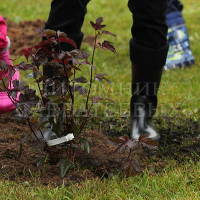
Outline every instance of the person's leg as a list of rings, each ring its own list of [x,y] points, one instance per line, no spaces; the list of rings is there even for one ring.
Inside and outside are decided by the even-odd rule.
[[[53,0],[51,4],[51,9],[49,15],[48,20],[45,25],[45,29],[49,29],[57,31],[65,32],[68,36],[76,42],[78,48],[80,48],[83,37],[83,32],[82,34],[81,30],[84,20],[85,15],[87,11],[87,5],[90,0]],[[49,63],[43,67],[43,72],[46,77],[51,77],[55,76],[56,73],[57,77],[60,73],[58,68],[53,66],[49,67]],[[70,45],[65,43],[63,43],[62,45],[61,43],[61,48],[66,51],[69,51],[75,48]],[[51,91],[49,88],[46,90]]]
[[[182,11],[183,9],[183,4],[178,0],[168,0],[166,13],[169,13],[177,11]]]
[[[152,117],[156,110],[157,104],[157,93],[160,83],[163,67],[165,64],[168,50],[167,39],[167,27],[165,19],[165,15],[167,6],[167,0],[130,0],[128,5],[130,10],[133,14],[132,38],[130,42],[130,56],[132,63],[132,87],[131,110],[132,130],[131,137],[137,140],[140,136],[140,134],[148,134],[150,138],[158,138],[158,134],[154,130],[149,124],[149,121]]]
[[[67,34],[69,38],[73,39],[76,43],[78,48],[80,48],[83,37],[83,33],[81,31],[87,9],[86,8],[89,0],[53,0],[51,4],[51,9],[49,15],[48,21],[46,22],[45,29],[49,29],[63,32]],[[50,65],[49,63],[43,66],[43,73],[45,77],[52,78],[54,79],[54,85],[50,86],[44,83],[44,90],[47,95],[51,95],[55,92],[59,93],[63,86],[63,83],[65,86],[65,81],[63,82],[63,75],[63,67],[60,68],[54,65]],[[73,127],[73,120],[66,122],[65,117],[66,112],[64,108],[65,107],[64,103],[59,105],[60,108],[59,119],[62,124],[67,123],[68,131],[71,132],[71,127]],[[61,46],[62,50],[67,51],[74,49],[71,45],[64,43]],[[51,110],[52,109],[54,113],[54,108],[50,103],[49,108],[51,114]],[[46,137],[49,138],[55,137],[51,134],[47,134]],[[48,129],[46,132],[48,133]]]
[[[45,26],[45,29],[58,30],[64,32],[72,39],[76,42],[78,47],[80,47],[83,37],[83,33],[81,32],[81,28],[83,24],[84,18],[87,10],[86,7],[89,0],[53,0],[51,4],[51,9],[48,20]]]
[[[163,68],[166,70],[177,68],[181,68],[190,66],[194,64],[195,60],[192,52],[190,46],[189,35],[182,12],[183,6],[179,0],[168,0],[168,3],[166,15],[166,22],[168,26],[169,30],[168,29],[168,34],[169,50],[165,67]]]

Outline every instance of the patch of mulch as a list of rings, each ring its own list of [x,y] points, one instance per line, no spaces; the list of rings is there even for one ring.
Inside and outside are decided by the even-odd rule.
[[[16,23],[8,19],[7,21],[8,27],[8,35],[11,41],[11,47],[10,51],[11,55],[16,56],[17,56],[21,55],[21,51],[22,49],[31,47],[35,45],[40,41],[41,41],[41,34],[43,30],[45,23],[45,21],[39,19],[34,21],[23,21],[19,23]],[[93,46],[94,41],[94,37],[90,36],[88,36],[84,38],[83,42],[87,43],[92,46]]]
[[[65,177],[62,179],[59,174],[59,160],[69,158],[70,148],[64,148],[60,146],[48,148],[41,148],[30,132],[29,127],[19,121],[12,120],[9,114],[4,116],[0,116],[0,178],[21,182],[27,181],[38,180],[40,184],[48,185],[46,184],[57,185],[65,183],[66,185],[83,181],[87,179],[109,177],[117,173],[122,173],[126,176],[135,175],[141,172],[144,168],[145,162],[143,148],[138,147],[130,157],[129,152],[126,148],[120,151],[116,151],[118,146],[116,141],[101,133],[96,131],[87,131],[84,136],[91,144],[91,153],[87,153],[78,148],[73,157],[73,161],[76,167],[70,170]]]
[[[178,164],[192,160],[196,162],[199,160],[200,152],[200,146],[199,131],[190,135],[189,131],[194,127],[197,127],[197,124],[190,121],[188,124],[192,127],[182,127],[183,129],[175,133],[176,127],[171,126],[171,130],[165,130],[161,131],[161,140],[159,149],[153,150],[141,145],[136,146],[131,155],[129,149],[123,148],[119,148],[119,137],[115,136],[110,136],[98,131],[88,131],[83,135],[91,144],[91,150],[89,154],[79,148],[74,151],[68,146],[58,146],[49,148],[42,146],[35,139],[26,123],[11,117],[12,113],[6,115],[0,115],[0,179],[10,180],[20,182],[35,182],[45,185],[53,185],[57,186],[62,184],[69,185],[73,183],[79,183],[85,180],[100,178],[107,178],[119,173],[123,176],[132,176],[142,172],[143,170],[148,168],[152,174],[161,172],[168,164],[168,160],[175,160]],[[65,159],[67,158],[74,163],[75,167],[70,170],[64,178],[61,178],[59,172],[59,164],[61,159]],[[132,145],[130,141],[126,141],[126,145]],[[127,139],[127,135],[120,138],[123,139]]]
[[[35,21],[25,21],[18,23],[12,22],[14,21],[7,20],[8,26],[8,36],[10,37],[11,43],[11,50],[10,48],[11,55],[19,56],[22,49],[24,48],[31,47],[38,43],[41,39],[41,33],[43,29],[45,22],[39,19]]]

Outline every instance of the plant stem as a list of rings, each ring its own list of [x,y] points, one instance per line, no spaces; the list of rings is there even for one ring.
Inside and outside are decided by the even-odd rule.
[[[7,91],[8,96],[12,103],[17,107],[16,103],[17,101],[10,96],[9,92],[10,92],[5,83],[3,79],[2,78],[2,82]],[[26,118],[26,120],[32,132],[38,141],[39,143],[40,141],[37,136],[32,126],[29,118]],[[22,114],[23,116],[23,113],[19,107],[18,109],[21,115]]]
[[[70,95],[70,96],[72,103],[71,110],[74,110],[74,107],[73,109],[74,105],[74,96],[71,90],[70,85],[69,78],[67,74],[66,65],[64,61],[64,57],[62,60],[62,62],[64,71],[66,80],[67,88]],[[58,42],[59,49],[59,53],[63,52],[62,51],[60,42]],[[56,32],[56,39],[58,40],[59,39],[58,32]]]
[[[89,114],[92,108],[93,104],[92,104],[88,110],[87,115],[85,121],[84,119],[80,126],[77,132],[79,136],[81,133],[84,129],[87,124],[89,118]]]
[[[42,102],[45,107],[45,103],[44,99],[41,88],[37,80],[36,79],[37,84],[40,94],[42,101]]]
[[[91,91],[93,80],[93,70],[94,60],[96,48],[96,44],[98,36],[98,32],[97,34],[95,30],[95,37],[93,49],[92,57],[90,69],[90,81],[89,90],[87,96],[86,104],[85,109],[88,110],[89,99]]]
[[[67,85],[68,91],[69,92],[72,103],[71,106],[71,110],[74,110],[74,96],[72,91],[70,87],[70,83],[68,75],[67,76],[66,63],[65,65],[63,60],[63,63],[65,75]]]
[[[73,101],[75,98],[75,83],[73,80]],[[74,117],[74,106],[73,104],[71,112],[73,117]],[[75,81],[76,75],[76,71],[74,68],[74,74],[73,78]],[[74,102],[73,103],[74,105]]]

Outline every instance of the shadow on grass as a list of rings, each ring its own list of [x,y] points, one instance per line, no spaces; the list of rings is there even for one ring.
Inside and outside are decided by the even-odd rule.
[[[199,161],[200,155],[200,122],[197,122],[190,119],[184,118],[183,117],[174,119],[175,118],[169,118],[165,117],[161,120],[165,120],[166,125],[165,128],[160,127],[160,133],[161,135],[159,151],[158,155],[166,159],[171,159],[175,160],[180,163],[184,162],[193,161]],[[157,122],[159,123],[159,119]]]
[[[156,128],[161,136],[159,143],[159,147],[157,151],[149,154],[149,158],[152,154],[152,156],[158,158],[156,160],[160,159],[167,160],[174,160],[180,163],[191,161],[199,161],[200,155],[200,122],[194,121],[192,119],[181,116],[170,117],[164,116],[157,118],[155,118],[154,123]],[[117,136],[128,135],[130,130],[128,126],[129,119],[126,116],[125,118],[115,119],[109,119],[105,120],[100,124],[104,124],[100,128],[109,136]]]

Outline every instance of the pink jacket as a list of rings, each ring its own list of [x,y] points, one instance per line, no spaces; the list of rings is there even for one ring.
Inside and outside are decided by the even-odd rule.
[[[0,65],[2,61],[3,62],[9,65],[12,65],[12,63],[10,59],[9,50],[9,39],[7,36],[7,26],[5,21],[1,15],[0,17]],[[12,111],[13,110],[16,108],[15,105],[9,96],[7,91],[1,91],[0,94],[0,114],[1,114]],[[14,89],[13,88],[12,80],[19,80],[19,71],[16,71],[12,78],[10,80],[8,87],[9,91],[10,90]],[[8,76],[7,71],[0,71],[0,82],[2,78]],[[19,99],[19,91],[15,100],[16,101],[20,100]]]
[[[7,26],[5,20],[1,15],[0,18],[0,61],[6,62],[6,64],[11,65],[12,63],[10,59],[10,57],[8,49],[9,44],[9,40],[7,36]],[[6,72],[0,72],[0,81],[4,75],[5,76],[6,76]]]
[[[7,48],[8,44],[7,37],[7,28],[6,23],[3,17],[1,15],[0,17],[0,51],[6,48]]]

